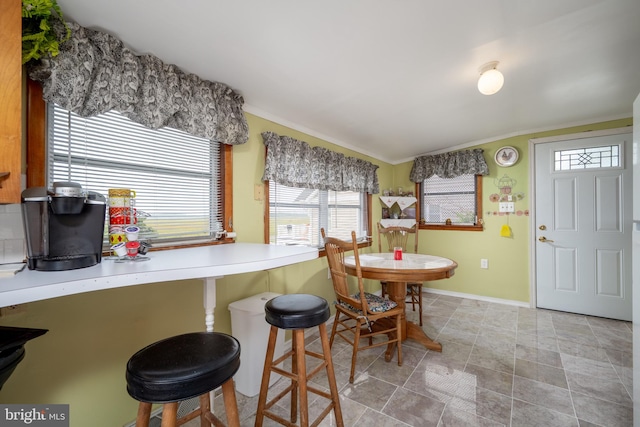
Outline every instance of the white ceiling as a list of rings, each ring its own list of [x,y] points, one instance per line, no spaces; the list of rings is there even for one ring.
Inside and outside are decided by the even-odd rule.
[[[640,0],[322,0],[58,0],[66,19],[113,34],[138,53],[152,54],[204,79],[226,83],[244,96],[245,110],[387,162],[395,164],[425,153],[526,133],[631,116],[633,101],[640,91]],[[500,61],[498,68],[505,76],[504,88],[494,96],[481,95],[476,87],[480,66],[492,60]]]

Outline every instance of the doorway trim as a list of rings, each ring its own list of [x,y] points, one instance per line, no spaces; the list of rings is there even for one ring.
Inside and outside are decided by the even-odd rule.
[[[530,296],[530,308],[537,308],[537,302],[536,251],[536,228],[535,189],[536,177],[535,148],[536,144],[565,141],[570,140],[616,135],[629,133],[633,133],[633,126],[626,126],[626,127],[606,129],[594,131],[588,131],[576,133],[529,139],[528,149],[530,178],[529,181],[529,193],[531,202],[530,209],[530,225],[529,242],[530,260],[529,264]]]

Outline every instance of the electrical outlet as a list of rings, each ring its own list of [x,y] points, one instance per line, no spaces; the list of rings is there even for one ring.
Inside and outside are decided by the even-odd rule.
[[[264,199],[264,184],[255,184],[254,187],[254,200],[257,201],[263,201]]]
[[[488,269],[488,259],[481,259],[480,267],[483,269]]]
[[[515,212],[514,202],[500,202],[499,205],[499,212]]]

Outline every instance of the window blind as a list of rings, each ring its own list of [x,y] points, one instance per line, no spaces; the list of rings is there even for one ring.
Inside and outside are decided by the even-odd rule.
[[[336,191],[289,187],[269,181],[269,231],[270,243],[284,245],[305,245],[317,247],[323,246],[321,239],[320,229],[324,228],[327,235],[346,240],[351,240],[351,231],[355,231],[360,238],[366,237],[367,232],[366,227],[367,221],[366,202],[365,193],[346,191]]]
[[[423,191],[423,217],[426,223],[443,223],[449,218],[453,224],[475,224],[477,216],[476,201],[476,184],[475,175],[469,174],[465,174],[452,178],[442,178],[436,175],[424,180],[422,185]]]
[[[89,118],[83,118],[49,102],[48,107],[48,186],[57,181],[74,181],[80,183],[85,190],[92,190],[107,196],[109,188],[128,188],[136,191],[135,206],[142,237],[156,243],[209,239],[213,232],[221,231],[223,217],[221,175],[221,151],[219,143],[168,128],[154,130],[134,122],[115,111]]]

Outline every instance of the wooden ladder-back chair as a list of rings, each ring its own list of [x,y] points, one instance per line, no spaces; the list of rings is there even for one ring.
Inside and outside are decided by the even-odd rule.
[[[336,311],[330,339],[330,346],[332,346],[335,336],[339,336],[353,346],[351,368],[349,381],[353,384],[357,356],[357,352],[366,349],[381,346],[397,344],[398,365],[402,366],[401,331],[401,317],[404,311],[396,303],[365,291],[361,270],[355,231],[351,231],[351,242],[325,236],[324,229],[320,229],[324,240],[326,254],[336,297]],[[357,274],[357,293],[350,292],[344,264],[345,252],[353,251]],[[385,340],[373,340],[373,337],[385,335],[389,338]],[[360,342],[364,338],[368,344],[361,346]]]
[[[418,253],[418,224],[416,223],[411,227],[404,227],[396,226],[384,227],[379,223],[377,224],[378,236],[378,248],[379,252],[392,252],[395,247],[402,247],[404,252],[410,251],[410,245],[413,244],[412,253]],[[422,283],[407,283],[407,297],[406,302],[411,304],[413,312],[417,304],[419,311],[419,323],[421,327],[423,324],[422,316],[423,312]],[[388,293],[386,282],[381,281],[382,296],[386,297]],[[386,248],[383,244],[383,240],[386,241]],[[410,236],[413,236],[411,240]]]

